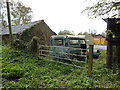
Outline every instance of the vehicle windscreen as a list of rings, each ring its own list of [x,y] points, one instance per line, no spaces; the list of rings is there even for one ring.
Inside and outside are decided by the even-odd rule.
[[[72,40],[71,39],[69,43],[71,44],[69,45],[79,45],[79,40],[75,40],[73,39]]]
[[[80,44],[86,44],[85,40],[80,40]]]
[[[55,45],[58,46],[63,46],[63,39],[55,39],[54,42],[55,40]]]
[[[69,45],[72,46],[81,46],[81,44],[86,44],[84,39],[69,39]]]

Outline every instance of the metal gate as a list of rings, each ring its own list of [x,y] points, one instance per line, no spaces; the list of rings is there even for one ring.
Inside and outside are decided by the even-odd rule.
[[[62,64],[74,66],[78,68],[86,68],[86,64],[88,55],[88,49],[75,48],[71,47],[56,46],[52,46],[40,45],[40,55],[43,56],[47,57],[50,61],[52,61],[57,62]]]

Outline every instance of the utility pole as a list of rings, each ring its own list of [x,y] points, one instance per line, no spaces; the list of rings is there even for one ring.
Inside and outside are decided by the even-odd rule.
[[[10,41],[10,45],[13,45],[13,38],[11,25],[11,20],[10,13],[9,0],[6,1],[7,9],[8,20],[9,28],[9,35]]]

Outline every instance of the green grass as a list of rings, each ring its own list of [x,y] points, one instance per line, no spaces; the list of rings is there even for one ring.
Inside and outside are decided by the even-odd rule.
[[[12,48],[8,46],[0,46],[2,49],[2,80],[3,88],[107,88],[120,87],[120,76],[117,74],[112,74],[110,70],[105,67],[105,50],[101,50],[102,52],[102,54],[99,59],[95,60],[94,59],[93,69],[93,73],[92,77],[88,77],[87,70],[88,69],[79,69],[74,67],[68,66],[54,62],[52,62],[43,57],[36,57],[28,53],[21,50],[17,50]]]

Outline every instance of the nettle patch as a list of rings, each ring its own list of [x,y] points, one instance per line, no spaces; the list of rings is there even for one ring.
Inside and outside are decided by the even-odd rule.
[[[13,66],[15,67],[10,68],[12,67],[7,67],[2,69],[2,77],[8,80],[13,81],[19,81],[20,78],[22,78],[25,72],[23,69],[17,66]]]
[[[3,46],[2,64],[2,80],[3,88],[7,89],[12,88],[109,88],[120,87],[120,75],[116,74],[112,74],[112,72],[108,69],[105,66],[105,56],[104,56],[106,52],[105,50],[101,50],[102,53],[99,59],[93,61],[93,73],[92,77],[88,77],[87,74],[87,70],[85,69],[80,69],[69,66],[68,66],[54,62],[52,62],[48,60],[44,57],[38,56],[40,57],[34,56],[31,54],[23,52],[24,51],[14,49],[7,46]]]

